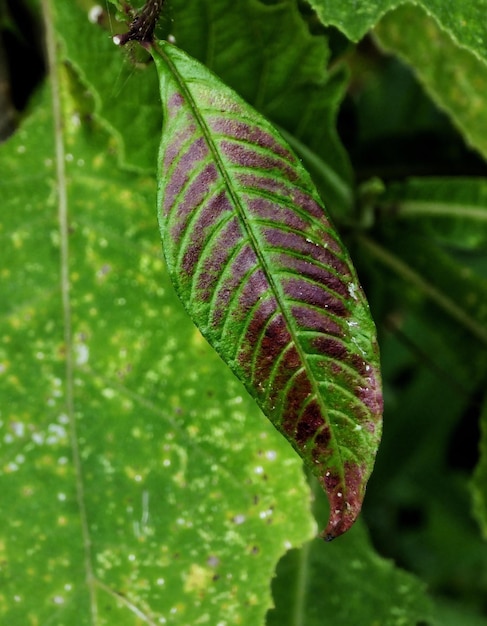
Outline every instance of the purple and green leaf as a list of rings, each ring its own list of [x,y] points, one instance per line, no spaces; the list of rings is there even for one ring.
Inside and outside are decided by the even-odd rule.
[[[165,257],[178,294],[198,328],[243,383],[273,424],[290,442],[325,489],[330,502],[330,519],[322,535],[329,540],[347,531],[359,514],[381,434],[382,401],[377,340],[367,303],[348,254],[327,215],[311,179],[285,141],[269,123],[205,67],[165,41],[151,50],[160,76],[164,121],[158,169],[159,183],[158,212]]]

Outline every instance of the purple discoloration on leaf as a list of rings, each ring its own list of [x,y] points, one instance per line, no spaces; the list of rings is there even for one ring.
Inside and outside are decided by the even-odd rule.
[[[380,380],[378,380],[375,369],[368,364],[365,365],[366,373],[364,377],[365,385],[366,386],[357,388],[357,396],[367,407],[371,415],[376,417],[382,415],[383,407],[383,399],[382,397]]]
[[[295,436],[297,444],[301,446],[307,445],[311,440],[315,439],[315,444],[317,434],[325,424],[320,407],[317,401],[314,398],[305,408],[303,413],[297,424]],[[329,436],[327,442],[329,441]]]
[[[358,514],[380,434],[381,399],[377,344],[366,301],[346,251],[331,224],[307,173],[282,138],[263,118],[201,66],[173,46],[163,44],[160,53],[156,47],[154,58],[161,76],[161,94],[165,108],[164,129],[160,152],[159,217],[167,265],[179,294],[198,326],[245,385],[271,421],[289,440],[320,480],[329,498],[331,510],[325,537],[332,538],[348,529]]]
[[[220,280],[224,272],[231,260],[235,250],[242,237],[241,229],[237,219],[234,216],[223,225],[218,233],[208,245],[211,250],[211,254],[203,258],[201,269],[196,277],[196,289],[201,300],[205,302],[209,301],[213,296]]]
[[[185,103],[185,100],[182,94],[177,92],[171,95],[168,100],[167,108],[171,115],[177,114],[178,109],[181,109]]]
[[[167,173],[173,164],[182,153],[184,148],[188,143],[188,142],[194,135],[196,131],[196,127],[193,123],[186,126],[178,133],[174,136],[174,140],[165,153],[163,161],[163,171]]]
[[[178,162],[178,166],[172,173],[167,183],[164,205],[164,211],[167,215],[171,211],[177,197],[188,183],[193,169],[208,155],[208,148],[200,137],[192,143],[190,147],[180,158]],[[213,178],[216,178],[216,169],[213,163],[205,165],[204,172],[213,172]],[[206,189],[206,185],[211,181],[206,176],[199,183],[200,194]]]
[[[260,268],[253,271],[251,274],[246,276],[244,287],[240,292],[238,300],[238,306],[239,312],[246,316],[260,299],[262,298],[265,293],[270,293],[269,283],[266,279],[265,272]]]
[[[214,304],[211,315],[212,317],[211,325],[215,333],[219,333],[219,326],[228,315],[231,310],[230,304],[238,288],[242,281],[242,277],[246,275],[257,264],[257,257],[250,245],[246,244],[239,250],[232,263],[231,271],[226,273],[224,278],[220,280],[216,287],[216,291],[214,299]],[[240,226],[239,224],[238,232],[241,238]]]
[[[343,280],[338,276],[330,272],[328,267],[322,265],[318,265],[314,260],[307,260],[284,253],[272,254],[272,258],[279,269],[288,269],[292,274],[311,279],[312,281],[324,283],[329,290],[334,292],[343,298],[349,298],[349,293],[348,284],[345,284]]]
[[[286,328],[286,324],[281,314],[275,314],[275,309],[273,314],[266,319],[258,320],[257,323],[250,323],[245,337],[247,345],[254,345],[257,349],[254,348],[254,359],[252,362],[252,377],[256,382],[261,381],[267,381],[267,385],[271,384],[271,373],[277,359],[282,355],[287,367],[294,369],[300,365],[296,360],[296,355],[295,350],[287,350],[286,348],[290,345],[291,337]],[[262,312],[268,313],[270,309],[269,303],[259,304],[259,315]]]
[[[257,190],[262,191],[269,192],[276,195],[276,202],[278,202],[282,199],[292,201],[292,195],[295,189],[288,181],[284,181],[270,175],[263,176],[262,174],[245,172],[235,172],[235,181],[243,191],[253,191]]]
[[[328,356],[335,360],[339,360],[346,359],[348,352],[348,348],[338,339],[323,335],[316,337],[312,340],[312,345],[316,352],[316,354],[323,354]]]
[[[297,321],[301,329],[312,330],[326,335],[341,336],[343,333],[342,329],[338,322],[332,319],[327,315],[322,312],[307,307],[309,306],[293,304],[291,308],[293,316]]]
[[[281,316],[276,313],[277,303],[275,299],[271,297],[260,301],[246,329],[238,348],[237,361],[255,385],[261,395],[264,390],[264,381],[267,381],[275,361],[275,355],[272,349],[270,353],[266,353],[262,348],[256,350],[254,346],[261,342],[268,348],[268,341],[265,337],[265,331],[272,333],[272,323],[275,331],[277,326],[281,331],[277,340],[280,344],[279,351],[281,351],[286,340],[285,335],[282,331],[283,327]]]
[[[280,143],[269,133],[257,126],[240,121],[236,119],[218,117],[210,119],[209,123],[210,129],[217,134],[243,141],[261,148],[265,148],[292,163],[296,163],[296,157]]]
[[[218,175],[214,164],[210,163],[203,168],[187,186],[179,203],[168,208],[168,212],[172,210],[177,211],[177,219],[173,219],[173,225],[171,229],[171,237],[176,244],[179,244],[182,237],[188,228],[189,223],[199,207],[203,207],[204,200],[207,199],[209,188],[213,191],[212,184],[218,180]],[[168,189],[168,194],[172,194],[172,189]],[[209,203],[214,196],[210,196]]]
[[[277,219],[281,223],[286,225],[294,230],[304,231],[310,224],[305,220],[290,207],[279,205],[265,198],[259,197],[254,197],[244,194],[243,199],[252,214],[260,220],[267,220],[275,222]]]
[[[345,469],[343,478],[331,472],[322,479],[322,483],[328,495],[330,503],[330,515],[328,525],[321,535],[328,541],[346,532],[352,525],[356,519],[361,509],[365,488],[364,474],[366,476],[366,470],[364,466],[347,461],[344,465]]]
[[[288,249],[295,253],[298,253],[304,257],[308,256],[326,266],[330,267],[337,273],[344,277],[350,277],[350,270],[347,264],[326,247],[322,245],[314,243],[305,237],[298,234],[275,227],[265,226],[262,230],[266,243],[274,247],[284,249]]]
[[[266,155],[255,151],[246,145],[223,140],[220,145],[220,149],[228,160],[230,165],[237,166],[241,168],[257,169],[261,170],[278,171],[284,173],[291,182],[298,179],[294,167],[290,166],[287,162],[273,153],[270,153]]]
[[[283,361],[280,365],[276,373],[276,381],[288,380],[290,372],[294,377],[292,388],[286,393],[286,410],[283,416],[283,428],[287,434],[294,436],[296,431],[297,425],[303,414],[303,407],[313,394],[313,389],[307,373],[302,370],[298,372],[296,367],[290,369],[287,363]],[[269,398],[275,402],[282,393],[281,391],[282,387],[277,387],[270,391]]]
[[[208,238],[215,229],[218,229],[221,218],[232,212],[232,208],[224,191],[213,196],[203,205],[202,210],[198,212],[191,226],[193,237],[191,242],[191,246],[187,248],[182,264],[182,270],[188,275],[193,276],[195,272],[195,268],[201,258],[201,252],[207,244]],[[184,231],[174,233],[174,239],[177,241]],[[207,294],[209,299],[211,294]]]
[[[309,215],[313,216],[322,221],[323,224],[326,229],[332,231],[334,230],[325,214],[323,209],[316,201],[313,197],[305,193],[302,189],[294,188],[292,198],[293,203],[305,210]],[[336,251],[344,252],[342,248],[339,244],[336,247]],[[333,234],[329,237],[334,239]]]
[[[349,315],[348,311],[341,300],[336,297],[336,295],[320,285],[296,278],[285,278],[282,282],[283,287],[286,294],[290,300],[301,301],[306,303],[314,307],[327,310],[332,314],[340,317],[344,317]]]

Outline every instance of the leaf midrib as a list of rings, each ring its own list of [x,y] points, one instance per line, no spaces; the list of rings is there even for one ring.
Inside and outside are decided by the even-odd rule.
[[[94,625],[98,623],[98,613],[91,550],[91,541],[85,502],[85,492],[82,474],[82,464],[77,435],[74,396],[74,364],[72,322],[70,295],[69,256],[69,230],[68,217],[69,207],[64,138],[63,112],[61,106],[62,98],[61,77],[59,73],[61,62],[58,56],[54,26],[54,12],[51,5],[51,0],[40,0],[44,22],[47,59],[51,84],[54,142],[54,150],[56,165],[55,175],[57,192],[58,218],[60,241],[60,285],[62,301],[62,319],[64,332],[65,354],[65,378],[66,410],[69,421],[70,440],[75,477],[75,484],[84,553],[85,580],[88,587],[91,620]]]

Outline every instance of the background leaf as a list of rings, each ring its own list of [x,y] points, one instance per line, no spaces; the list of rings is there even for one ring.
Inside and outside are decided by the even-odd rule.
[[[298,459],[289,454],[289,447],[260,414],[239,383],[208,347],[180,307],[164,269],[156,223],[154,180],[118,170],[113,141],[91,115],[94,103],[72,68],[51,56],[52,68],[59,80],[53,101],[47,89],[37,96],[35,111],[1,152],[2,188],[8,201],[2,220],[1,264],[8,287],[7,310],[2,313],[0,384],[1,406],[2,576],[0,611],[4,623],[107,624],[197,623],[203,614],[212,622],[261,623],[271,601],[269,582],[277,560],[288,548],[312,536],[316,526],[306,508],[309,497]],[[67,216],[66,230],[57,218]],[[55,158],[64,152],[63,165]]]
[[[421,583],[409,574],[394,567],[392,562],[379,558],[372,548],[361,520],[347,534],[347,541],[338,541],[328,545],[316,540],[286,554],[279,564],[276,577],[273,582],[273,593],[277,607],[269,612],[267,626],[283,626],[301,624],[308,626],[320,626],[330,622],[335,626],[348,626],[352,624],[383,626],[391,626],[403,624],[433,623],[433,605],[426,597]],[[318,519],[326,518],[326,506],[317,484],[313,483],[315,496],[314,509]]]
[[[487,26],[484,19],[487,4],[486,0],[464,0],[456,3],[448,4],[441,0],[419,0],[413,3],[420,6],[437,21],[444,30],[461,46],[470,50],[485,62],[487,58]],[[307,0],[316,11],[324,25],[333,24],[343,31],[351,40],[358,41],[369,30],[374,27],[384,14],[402,4],[406,4],[405,0],[347,0],[337,3],[332,0]]]
[[[469,144],[481,152],[485,158],[487,154],[487,117],[485,99],[487,84],[487,67],[484,60],[480,60],[474,53],[458,46],[447,33],[443,31],[435,20],[418,7],[406,5],[388,13],[378,24],[374,30],[374,34],[384,48],[397,54],[412,66],[427,91],[440,108],[448,113]]]
[[[430,237],[454,251],[467,251],[477,253],[480,261],[487,249],[487,184],[485,178],[424,178],[409,179],[403,182],[389,185],[378,203],[380,209],[398,220],[413,221],[426,229]],[[475,264],[475,254],[471,254],[470,259]],[[485,271],[479,267],[479,273],[485,275]]]

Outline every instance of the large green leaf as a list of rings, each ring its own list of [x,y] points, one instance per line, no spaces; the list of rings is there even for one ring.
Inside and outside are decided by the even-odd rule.
[[[209,622],[261,624],[271,603],[270,580],[277,561],[288,548],[312,537],[315,525],[308,510],[309,492],[302,475],[301,464],[287,444],[261,416],[253,401],[188,320],[173,291],[161,256],[155,208],[155,181],[118,169],[114,143],[93,116],[93,101],[71,66],[58,56],[55,34],[47,29],[51,91],[44,89],[32,104],[33,113],[0,154],[4,208],[0,227],[2,287],[0,358],[0,424],[1,434],[0,489],[2,494],[0,622],[7,624],[38,624],[75,625],[196,624],[205,615]],[[50,2],[43,2],[47,23],[51,26]]]
[[[459,47],[445,31],[441,29],[437,22],[417,6],[402,6],[386,15],[379,23],[374,31],[381,45],[393,52],[398,54],[412,66],[425,88],[438,106],[447,112],[469,144],[481,152],[483,156],[487,156],[487,109],[485,96],[487,89],[487,65],[472,52]]]
[[[434,17],[443,29],[447,31],[457,43],[473,52],[483,60],[487,61],[487,25],[484,18],[487,8],[487,0],[464,0],[456,2],[446,2],[442,0],[419,0],[408,2],[404,0],[343,0],[339,3],[332,0],[307,0],[313,7],[324,24],[333,24],[343,31],[350,39],[357,41],[369,30],[374,27],[382,16],[389,11],[403,4],[415,4],[423,7],[426,12]]]
[[[167,265],[182,301],[201,330],[249,390],[274,424],[291,442],[321,482],[331,502],[330,520],[324,534],[331,538],[347,530],[358,515],[380,437],[382,405],[378,353],[374,325],[349,256],[325,214],[318,195],[302,165],[270,124],[204,67],[170,44],[163,43],[152,52],[161,77],[161,95],[165,118],[159,163],[159,217]]]

